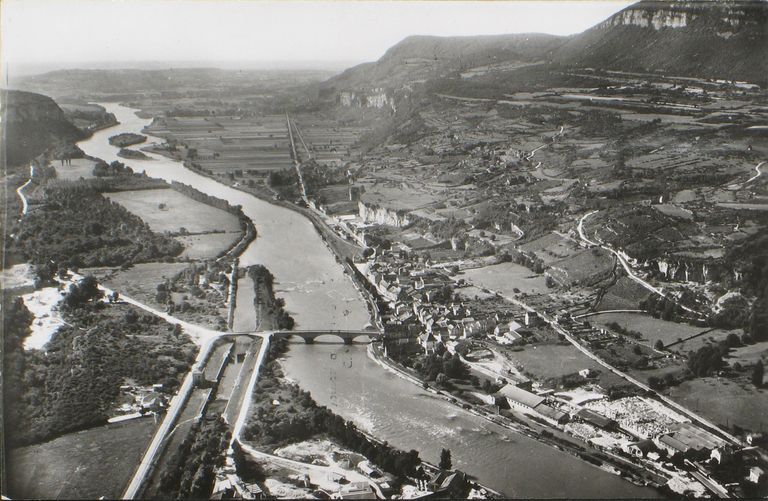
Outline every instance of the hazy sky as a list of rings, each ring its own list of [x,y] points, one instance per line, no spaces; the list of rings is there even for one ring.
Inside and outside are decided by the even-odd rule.
[[[620,0],[584,1],[484,1],[480,2],[328,1],[304,2],[295,1],[125,0],[2,0],[2,61],[11,65],[51,63],[61,67],[78,63],[155,61],[162,62],[195,61],[287,61],[291,62],[326,61],[360,62],[376,60],[393,44],[411,34],[458,35],[540,32],[564,35],[580,32],[633,2]]]

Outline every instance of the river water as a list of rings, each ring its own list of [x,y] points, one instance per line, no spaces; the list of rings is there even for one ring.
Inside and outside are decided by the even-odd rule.
[[[479,481],[512,497],[545,498],[561,497],[580,498],[648,498],[660,496],[655,490],[634,485],[569,455],[488,422],[444,401],[393,374],[368,358],[364,345],[319,344],[293,343],[284,363],[286,375],[308,390],[319,404],[328,406],[363,429],[401,449],[417,449],[425,460],[437,462],[441,447],[452,450],[454,466],[476,476]],[[135,110],[112,103],[104,103],[107,110],[115,114],[121,124],[95,133],[92,137],[78,144],[85,153],[108,161],[121,160],[140,173],[143,169],[149,176],[182,182],[204,192],[242,206],[245,214],[253,220],[259,236],[240,258],[241,265],[264,264],[276,277],[276,293],[285,299],[287,308],[297,321],[296,329],[361,329],[368,321],[367,306],[308,220],[296,212],[274,205],[185,169],[179,162],[151,154],[152,160],[124,160],[116,156],[118,149],[108,144],[108,137],[123,132],[138,132],[151,121],[135,116]],[[245,300],[241,307],[250,307]]]

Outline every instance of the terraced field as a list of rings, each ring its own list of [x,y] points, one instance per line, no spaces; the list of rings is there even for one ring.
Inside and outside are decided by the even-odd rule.
[[[293,117],[299,129],[299,134],[297,148],[303,149],[305,145],[319,164],[338,165],[348,159],[356,152],[354,145],[362,135],[371,130],[367,127],[352,127],[339,125],[338,121],[324,119],[307,115]]]

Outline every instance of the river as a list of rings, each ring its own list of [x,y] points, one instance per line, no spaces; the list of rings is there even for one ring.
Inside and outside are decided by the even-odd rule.
[[[318,403],[327,406],[377,437],[405,450],[417,449],[426,460],[437,462],[441,448],[451,449],[455,466],[476,476],[479,481],[512,497],[543,498],[654,498],[660,495],[654,489],[636,486],[589,464],[538,442],[500,427],[454,406],[393,374],[368,358],[364,345],[320,344],[293,343],[283,365],[288,376],[310,392]],[[287,308],[296,320],[298,329],[360,329],[368,322],[367,306],[308,220],[296,212],[274,205],[190,171],[178,162],[150,153],[151,160],[124,160],[116,156],[118,149],[108,144],[108,137],[123,132],[138,132],[151,121],[137,117],[134,110],[112,103],[105,103],[106,110],[113,113],[122,124],[95,133],[92,137],[77,144],[85,153],[108,161],[123,160],[136,171],[145,171],[150,176],[188,184],[201,191],[242,206],[245,214],[253,220],[259,236],[240,258],[241,266],[264,264],[276,278],[276,293],[285,299]],[[248,301],[244,301],[239,307],[249,307]]]

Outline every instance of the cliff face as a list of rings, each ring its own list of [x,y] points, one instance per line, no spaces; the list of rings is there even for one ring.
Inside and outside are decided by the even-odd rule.
[[[400,227],[407,226],[412,222],[407,213],[400,213],[397,211],[377,206],[367,205],[362,202],[358,202],[359,214],[360,218],[366,223],[372,223]]]
[[[65,119],[64,111],[50,98],[43,95],[19,91],[4,91],[4,97],[0,111],[3,121],[3,155],[7,166],[11,167],[26,164],[39,155],[54,146],[59,146],[67,142],[78,140],[84,137],[84,133]]]
[[[768,49],[768,3],[764,0],[668,0],[662,1],[650,0],[637,3],[623,10],[587,31],[573,37],[559,49],[554,52],[553,59],[557,63],[606,69],[645,72],[662,72],[672,75],[743,80],[758,83],[768,82],[768,58],[764,57]]]

